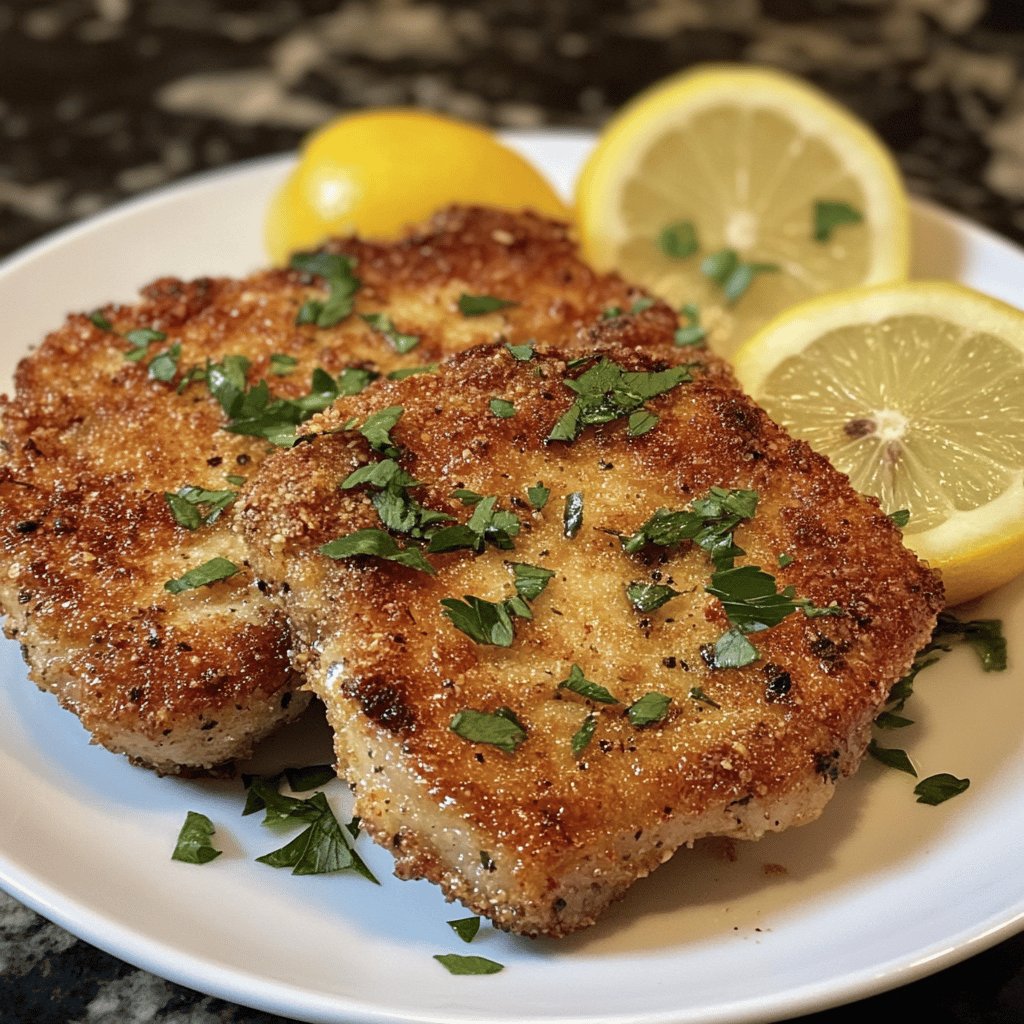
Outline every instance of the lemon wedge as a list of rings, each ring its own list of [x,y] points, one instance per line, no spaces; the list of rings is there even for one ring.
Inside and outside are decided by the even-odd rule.
[[[1024,312],[962,286],[943,282],[911,282],[842,292],[816,299],[786,312],[748,342],[735,356],[735,371],[742,385],[774,418],[826,456],[860,491],[878,496],[886,512],[909,511],[904,533],[906,544],[943,574],[948,604],[958,604],[1005,583],[1024,570]]]
[[[377,238],[394,238],[408,225],[424,220],[442,206],[455,202],[496,206],[514,210],[529,209],[564,220],[568,209],[548,182],[528,161],[477,125],[427,112],[402,108],[385,108],[339,117],[314,133],[302,147],[298,164],[270,202],[265,229],[266,246],[272,259],[282,263],[294,250],[312,247],[331,235],[356,233]]]
[[[868,127],[817,89],[777,71],[753,67],[709,66],[663,80],[633,100],[605,127],[576,184],[576,211],[585,255],[600,269],[616,269],[674,304],[697,304],[712,348],[726,356],[769,319],[791,305],[831,290],[906,278],[909,261],[909,218],[906,192],[893,159]]]

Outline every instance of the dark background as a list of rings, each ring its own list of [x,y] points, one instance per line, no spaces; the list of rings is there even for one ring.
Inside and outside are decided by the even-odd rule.
[[[358,2],[198,0],[0,0],[0,255],[129,196],[211,167],[295,148],[306,132],[340,111],[384,104],[412,104],[501,127],[599,127],[622,102],[652,81],[698,61],[755,61],[805,75],[871,123],[892,148],[912,189],[1024,243],[1024,2],[1017,0],[637,0],[631,2],[490,0],[362,0]],[[92,948],[0,893],[0,1023],[7,1024],[269,1024],[282,1019],[227,1004],[154,978]],[[1021,1024],[1024,1020],[1024,935],[948,971],[880,997],[805,1019],[814,1024],[849,1024],[888,1015],[938,1024]],[[899,928],[896,908],[878,907]],[[950,899],[955,899],[959,880],[949,879]]]

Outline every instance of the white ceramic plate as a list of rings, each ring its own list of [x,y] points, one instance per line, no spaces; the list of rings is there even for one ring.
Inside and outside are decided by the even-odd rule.
[[[839,791],[821,819],[810,826],[737,847],[734,861],[714,842],[681,852],[589,931],[559,942],[522,940],[484,928],[471,948],[460,943],[445,921],[465,915],[426,883],[400,883],[390,876],[390,855],[367,842],[366,857],[384,884],[378,889],[357,876],[293,877],[252,860],[282,843],[253,817],[241,818],[241,783],[160,779],[90,744],[78,721],[28,683],[15,643],[2,642],[3,711],[0,722],[0,882],[13,895],[90,942],[159,975],[232,1001],[311,1021],[656,1024],[764,1022],[828,1007],[911,981],[988,947],[1024,927],[1024,816],[1018,811],[1024,781],[1024,670],[984,676],[967,650],[958,650],[921,676],[909,711],[918,724],[899,735],[925,775],[946,770],[973,780],[969,792],[938,808],[916,804],[909,776],[869,763]],[[137,287],[162,274],[245,273],[262,263],[261,212],[289,162],[277,158],[202,177],[114,210],[36,245],[0,267],[1,367],[6,382],[16,360],[69,310],[88,310],[109,299],[131,300]],[[924,203],[914,205],[916,274],[951,277],[1013,301],[1024,276],[1024,254],[993,235]],[[534,134],[511,139],[567,192],[591,140],[585,135]],[[211,816],[225,856],[202,868],[170,861],[169,853],[188,809]],[[265,763],[327,760],[331,745],[323,722],[310,721],[270,742]],[[1024,629],[1024,579],[971,610],[1004,618],[1013,656]],[[431,957],[442,952],[475,952],[506,964],[505,972],[489,977],[450,977]],[[343,815],[347,793],[333,782],[330,796]]]

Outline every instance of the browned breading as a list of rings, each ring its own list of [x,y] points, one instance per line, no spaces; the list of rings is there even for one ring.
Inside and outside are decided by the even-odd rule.
[[[308,426],[317,436],[264,462],[238,516],[255,570],[284,598],[309,683],[327,705],[341,768],[355,788],[357,813],[376,841],[394,852],[399,876],[428,878],[474,911],[515,932],[556,936],[581,928],[682,845],[709,834],[747,839],[814,819],[864,754],[872,718],[931,631],[942,600],[941,583],[902,545],[901,536],[873,499],[862,498],[823,458],[789,436],[739,391],[721,362],[700,358],[688,382],[646,403],[661,419],[650,432],[630,437],[624,420],[585,429],[574,443],[545,440],[574,397],[562,380],[582,373],[553,348],[521,363],[498,345],[452,357],[434,375],[391,383],[338,403]],[[625,554],[617,534],[631,535],[659,508],[682,509],[715,486],[757,491],[759,508],[735,533],[743,564],[759,565],[820,607],[836,603],[842,615],[810,618],[800,610],[753,637],[761,659],[738,670],[708,667],[708,647],[729,627],[722,605],[705,591],[713,569],[708,553],[689,542]],[[494,497],[522,521],[513,548],[429,554],[436,576],[369,555],[332,561],[318,546],[356,530],[381,527],[371,486],[338,487],[357,466],[380,459],[357,431],[370,414],[396,405],[405,411],[391,432],[399,463],[420,485],[408,491],[421,504],[466,522],[473,511],[452,494],[457,487]],[[512,562],[544,566],[555,573],[506,647],[480,644],[455,628],[439,602],[469,595],[496,603],[514,597]],[[528,734],[514,753],[455,734],[452,718],[467,710],[491,714],[509,708]],[[590,340],[629,371],[653,371],[691,359],[682,350],[644,350],[614,344],[620,323],[596,328]],[[632,581],[668,585],[680,593],[655,611],[636,612],[625,594]],[[665,719],[642,728],[631,723],[625,708],[652,690],[672,698]],[[601,705],[559,687],[575,665],[620,701]],[[567,539],[563,515],[568,494],[583,498],[583,526]],[[541,511],[530,508],[526,489],[541,480],[552,493]],[[592,713],[594,737],[577,757],[571,740]],[[495,397],[514,403],[515,414],[501,419],[490,408]]]
[[[305,299],[325,297],[323,281],[286,270],[268,270],[243,279],[159,280],[145,290],[140,305],[102,310],[117,333],[97,328],[85,315],[73,315],[17,369],[15,395],[0,406],[0,598],[7,634],[22,641],[32,678],[78,715],[99,743],[164,772],[211,768],[249,753],[254,742],[299,711],[309,696],[297,691],[288,665],[288,636],[284,617],[256,592],[241,543],[230,530],[231,509],[215,523],[191,532],[175,524],[163,495],[188,484],[214,490],[233,487],[226,475],[250,476],[267,451],[266,441],[227,432],[224,412],[201,381],[176,390],[186,370],[236,354],[250,359],[249,385],[266,378],[275,394],[293,398],[306,392],[315,366],[334,374],[353,364],[384,373],[433,361],[445,354],[502,337],[513,343],[585,334],[607,306],[628,307],[641,293],[612,276],[595,274],[580,262],[565,227],[537,217],[475,208],[452,208],[403,242],[337,241],[327,248],[355,257],[360,280],[355,314],[331,330],[294,324]],[[175,595],[165,592],[164,582],[215,556],[227,557],[243,569],[229,581]],[[380,312],[390,315],[397,330],[420,337],[417,347],[402,355],[358,315]],[[463,317],[456,304],[463,292],[512,299],[517,305],[480,317]],[[146,375],[151,356],[179,344],[178,374],[167,384]],[[141,361],[125,360],[132,347],[120,335],[142,327],[166,333]],[[659,303],[637,318],[658,338],[670,337],[676,317]],[[296,360],[292,374],[276,377],[269,361],[275,352]],[[635,319],[621,329],[637,331]]]

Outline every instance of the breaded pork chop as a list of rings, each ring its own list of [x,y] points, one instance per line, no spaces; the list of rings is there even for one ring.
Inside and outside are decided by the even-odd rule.
[[[14,396],[0,405],[0,598],[7,634],[21,641],[33,680],[79,717],[98,743],[162,772],[210,769],[248,754],[255,741],[298,712],[310,697],[297,689],[288,661],[289,638],[284,616],[258,593],[240,541],[230,528],[234,500],[271,446],[264,438],[229,431],[230,402],[237,389],[266,380],[273,395],[295,400],[310,393],[312,371],[323,368],[302,413],[330,401],[334,389],[357,390],[373,375],[429,364],[447,353],[501,337],[512,343],[585,333],[609,305],[628,309],[640,294],[614,276],[596,275],[580,262],[565,227],[531,215],[453,207],[402,242],[335,241],[326,252],[351,257],[355,268],[338,282],[340,261],[313,263],[323,274],[271,269],[243,279],[159,280],[144,290],[141,304],[73,316],[19,365]],[[214,559],[225,559],[239,570],[227,579],[170,594],[164,584]],[[669,308],[657,303],[622,325],[668,340],[677,322]],[[332,320],[331,296],[352,291],[352,273],[359,279],[352,312],[330,328],[299,320]],[[481,301],[459,309],[462,294],[515,303],[480,314]],[[265,411],[253,429],[264,430],[276,418]]]
[[[263,463],[239,514],[255,571],[281,594],[300,650],[296,660],[327,707],[340,768],[355,788],[355,811],[375,840],[393,852],[399,877],[426,877],[504,930],[558,937],[585,925],[681,846],[709,834],[749,839],[814,819],[864,754],[872,720],[934,626],[943,595],[938,578],[905,549],[894,523],[808,446],[791,438],[738,390],[724,365],[708,356],[680,371],[685,355],[604,344],[599,330],[593,359],[541,348],[526,361],[495,345],[453,356],[432,376],[392,383],[339,402],[309,424],[310,440]]]

